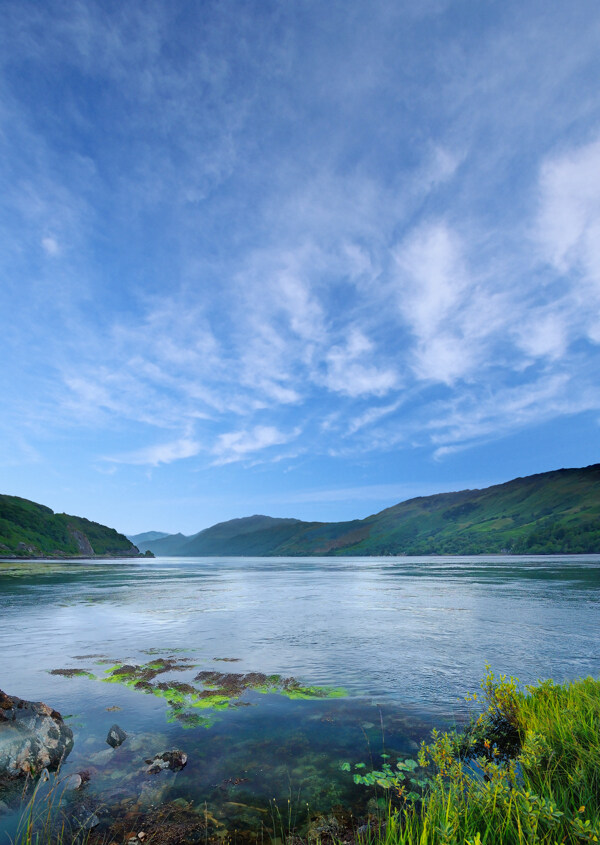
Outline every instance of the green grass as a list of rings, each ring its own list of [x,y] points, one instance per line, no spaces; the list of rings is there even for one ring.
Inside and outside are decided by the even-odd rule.
[[[522,845],[596,842],[600,841],[600,682],[590,678],[560,685],[547,681],[521,691],[514,680],[502,677],[497,681],[490,671],[482,683],[485,711],[462,733],[434,733],[431,745],[423,745],[419,756],[420,774],[429,780],[418,800],[402,802],[406,784],[400,776],[388,782],[389,809],[387,822],[361,839],[371,845]]]

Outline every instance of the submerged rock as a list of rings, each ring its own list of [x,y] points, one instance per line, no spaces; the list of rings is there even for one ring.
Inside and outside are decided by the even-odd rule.
[[[149,766],[148,773],[155,774],[166,769],[173,771],[178,771],[184,768],[187,762],[187,754],[180,750],[175,749],[155,755],[153,759],[145,760]]]
[[[70,752],[73,746],[73,734],[71,729],[66,726],[60,713],[42,702],[32,702],[8,695],[0,690],[0,775],[6,775],[11,778],[37,773],[46,768],[56,768]]]
[[[89,756],[89,760],[93,765],[98,766],[104,766],[108,764],[112,759],[115,753],[115,749],[112,747],[90,754]]]
[[[119,747],[124,741],[127,737],[126,732],[120,728],[116,723],[110,729],[107,736],[106,740],[107,744],[108,744],[114,748]]]
[[[172,787],[176,776],[172,772],[167,772],[159,778],[159,782],[144,783],[138,798],[138,804],[142,809],[146,809],[152,806],[158,806],[162,804]]]

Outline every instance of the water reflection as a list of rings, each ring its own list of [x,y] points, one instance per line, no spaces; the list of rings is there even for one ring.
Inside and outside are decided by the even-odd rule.
[[[189,768],[174,781],[170,795],[194,802],[210,801],[224,812],[225,803],[262,807],[265,796],[287,798],[291,790],[317,808],[356,798],[354,787],[338,769],[341,759],[363,759],[382,750],[383,734],[392,753],[410,754],[434,724],[459,722],[466,717],[464,693],[477,687],[485,662],[528,683],[549,675],[558,681],[585,675],[600,676],[600,556],[561,558],[512,558],[202,559],[45,564],[0,564],[1,687],[23,698],[47,701],[64,713],[73,715],[76,744],[66,771],[89,766],[96,772],[89,788],[126,802],[140,798],[143,756],[180,745],[190,752]],[[52,668],[79,665],[99,675],[103,671],[92,658],[77,663],[83,654],[100,655],[116,662],[145,663],[152,648],[165,655],[184,649],[200,669],[224,668],[215,658],[236,658],[235,671],[295,676],[305,684],[348,688],[349,698],[338,701],[289,701],[276,696],[249,695],[251,705],[227,710],[209,729],[185,730],[181,724],[167,721],[167,702],[135,690],[85,679],[49,675]],[[120,765],[94,763],[94,755],[105,749],[105,734],[115,718],[138,743],[126,743],[114,758]]]

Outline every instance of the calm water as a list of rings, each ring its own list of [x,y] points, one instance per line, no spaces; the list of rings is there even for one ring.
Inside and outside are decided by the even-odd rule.
[[[486,663],[527,683],[547,676],[559,681],[600,673],[600,556],[533,558],[174,559],[56,564],[0,564],[0,689],[23,698],[45,701],[69,716],[76,743],[63,772],[89,770],[92,776],[85,799],[106,806],[98,815],[108,824],[118,803],[121,813],[151,797],[210,812],[222,830],[267,825],[273,814],[271,799],[290,805],[325,811],[340,801],[359,808],[364,795],[339,768],[342,761],[376,760],[384,748],[393,755],[410,755],[435,724],[456,724],[467,716],[464,693],[477,688]],[[290,700],[281,695],[243,694],[244,705],[218,712],[210,726],[184,729],[164,699],[122,686],[82,677],[69,678],[48,674],[52,669],[80,667],[102,678],[109,663],[146,663],[155,656],[184,655],[194,667],[163,678],[187,682],[201,669],[240,673],[253,671],[297,678],[302,684],[344,687],[349,694],[342,699]],[[174,746],[188,751],[189,763],[180,774],[147,778],[142,759]],[[107,730],[116,721],[130,736],[114,754],[103,754]],[[11,815],[0,816],[0,830],[11,830]]]

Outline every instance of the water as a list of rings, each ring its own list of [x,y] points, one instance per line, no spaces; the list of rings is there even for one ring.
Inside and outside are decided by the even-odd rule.
[[[412,755],[434,725],[460,724],[468,715],[464,694],[477,688],[486,663],[527,683],[550,676],[559,681],[600,673],[600,556],[519,558],[220,558],[58,563],[0,563],[0,688],[22,698],[45,701],[68,716],[76,743],[62,774],[88,769],[92,777],[80,802],[97,810],[103,826],[147,810],[144,804],[166,802],[190,822],[195,812],[217,837],[233,830],[272,830],[279,814],[315,814],[342,803],[360,814],[368,797],[339,766],[342,761],[377,763],[384,748],[393,756]],[[102,678],[112,663],[146,664],[160,656],[187,659],[191,668],[160,675],[154,681],[190,682],[202,670],[241,674],[253,671],[295,678],[305,686],[345,687],[347,697],[300,700],[247,690],[225,711],[194,711],[213,723],[187,729],[167,700],[115,683],[49,674],[52,669],[80,667]],[[178,774],[146,775],[143,760],[171,747],[185,749],[189,764]],[[108,729],[116,721],[130,736],[112,756],[102,754]],[[0,815],[0,830],[14,831],[14,818]]]

